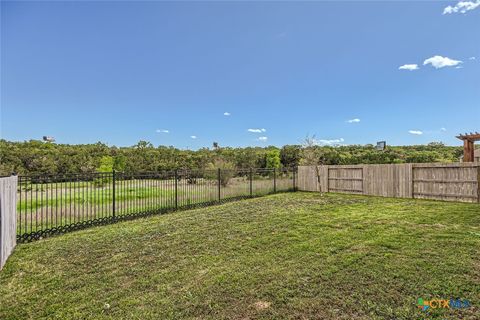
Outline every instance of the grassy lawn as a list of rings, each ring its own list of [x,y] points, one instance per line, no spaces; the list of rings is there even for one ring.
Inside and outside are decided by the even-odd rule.
[[[299,193],[274,195],[205,208],[140,219],[72,233],[18,246],[0,274],[0,319],[180,319],[184,318],[233,319],[265,318],[344,319],[414,319],[425,318],[478,319],[480,314],[480,205],[405,199],[395,199],[333,194]],[[430,299],[467,298],[473,307],[459,310],[437,309],[427,313],[416,308],[417,298]]]

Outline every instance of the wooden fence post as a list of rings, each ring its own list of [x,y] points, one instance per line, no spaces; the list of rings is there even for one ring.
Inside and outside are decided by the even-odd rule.
[[[293,176],[292,174],[293,186],[293,191],[297,191],[295,187],[295,169],[294,167],[292,171]],[[287,173],[288,175],[288,170]]]
[[[329,176],[330,168],[331,167],[327,166],[327,171],[326,169],[327,173],[326,177],[327,179],[327,188],[326,188],[327,190],[326,191],[327,193],[330,192],[330,180]]]
[[[365,168],[365,165],[361,167],[362,181],[361,179],[362,190],[362,194],[365,194],[365,170],[366,172]]]
[[[480,164],[477,168],[477,202],[480,203]]]
[[[411,187],[411,197],[414,198],[415,198],[414,185],[415,187],[414,172],[414,166],[412,163],[410,171]]]

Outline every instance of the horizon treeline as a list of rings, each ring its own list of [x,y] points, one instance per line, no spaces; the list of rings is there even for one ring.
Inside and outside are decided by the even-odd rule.
[[[76,145],[49,143],[36,140],[21,142],[12,142],[1,139],[0,144],[0,175],[21,174],[67,174],[86,173],[100,171],[106,156],[113,161],[113,169],[130,173],[147,172],[175,169],[201,169],[210,168],[220,160],[236,168],[266,168],[270,166],[293,167],[300,165],[307,150],[311,156],[313,151],[316,164],[372,164],[397,163],[458,162],[463,152],[462,147],[447,146],[438,142],[433,142],[426,145],[402,146],[387,146],[386,150],[379,151],[372,145],[322,146],[303,147],[299,145],[287,145],[280,148],[274,146],[262,147],[251,147],[235,148],[231,147],[203,148],[195,151],[191,150],[181,150],[174,147],[162,146],[155,147],[148,141],[139,141],[136,145],[129,147],[122,147],[110,146],[100,142],[92,144],[80,144]]]

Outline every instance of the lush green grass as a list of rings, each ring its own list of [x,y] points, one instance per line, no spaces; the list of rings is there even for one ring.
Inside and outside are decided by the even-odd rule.
[[[62,193],[52,191],[45,195],[40,196],[33,193],[33,197],[19,201],[17,205],[17,210],[22,211],[42,208],[43,207],[49,207],[54,208],[60,205],[67,206],[74,203],[80,205],[86,204],[86,203],[94,205],[110,204],[113,200],[113,189],[109,188],[102,189],[100,188],[96,189],[80,190],[71,188],[73,189],[62,190]],[[170,198],[175,197],[175,191],[171,189],[148,187],[130,187],[128,188],[116,190],[115,195],[116,201],[133,201],[139,199],[152,199],[157,197]],[[181,195],[185,192],[179,191],[179,194]]]
[[[295,193],[276,195],[94,228],[18,246],[0,275],[0,319],[179,319],[183,318],[236,319],[258,318],[379,319],[452,318],[477,319],[480,312],[480,205],[328,194]],[[436,310],[428,314],[416,308],[417,298],[460,298],[469,300],[473,307],[463,310]]]

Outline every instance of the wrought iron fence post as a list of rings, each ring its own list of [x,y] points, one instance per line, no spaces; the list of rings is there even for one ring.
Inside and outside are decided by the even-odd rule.
[[[253,197],[253,172],[252,168],[250,168],[249,175],[249,179],[250,181],[249,180],[250,197]]]
[[[218,174],[217,172],[218,180],[218,201],[222,200],[221,199],[221,170],[222,169],[218,168]]]
[[[178,173],[176,168],[174,173],[175,185],[175,208],[177,211],[178,207]]]
[[[115,173],[115,169],[113,169],[112,172],[112,194],[113,192],[112,199],[112,208],[113,218],[115,218],[116,211],[115,196],[116,191],[115,186],[115,179],[116,175]]]
[[[276,193],[276,168],[273,168],[273,179],[274,189],[274,193]]]

